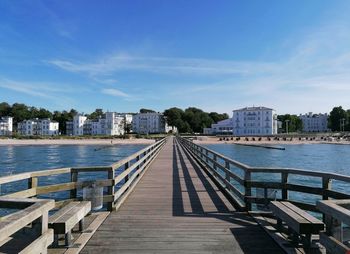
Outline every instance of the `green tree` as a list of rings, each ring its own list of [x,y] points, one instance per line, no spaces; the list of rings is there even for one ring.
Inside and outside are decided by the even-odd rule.
[[[0,117],[3,116],[9,116],[11,113],[11,107],[7,102],[4,102],[0,103]]]
[[[286,124],[288,120],[288,132],[297,132],[302,131],[303,126],[302,125],[302,120],[296,115],[284,114],[286,115],[278,115],[277,119],[282,122],[282,130],[285,131],[286,131]]]
[[[156,111],[149,109],[141,108],[140,111],[140,113],[155,113]]]
[[[210,112],[209,115],[213,121],[215,123],[216,123],[223,120],[228,119],[229,117],[227,113],[220,114],[216,112]]]
[[[340,131],[341,129],[342,118],[343,119],[347,119],[347,112],[340,106],[336,107],[334,107],[330,113],[329,118],[329,128],[333,131]]]
[[[96,109],[95,111],[87,116],[89,120],[90,119],[96,119],[101,118],[104,114],[103,110],[101,109]]]

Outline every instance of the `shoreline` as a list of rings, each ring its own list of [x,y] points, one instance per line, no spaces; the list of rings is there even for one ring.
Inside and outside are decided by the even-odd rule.
[[[119,145],[130,145],[134,144],[141,145],[149,145],[154,143],[156,141],[153,139],[0,139],[0,146],[21,146],[44,145]]]
[[[219,138],[215,137],[202,137],[195,140],[193,140],[193,142],[200,145],[211,144],[236,144],[241,145],[239,144],[245,145],[243,144],[252,145],[302,145],[323,144],[344,145],[350,145],[350,141],[336,141],[314,140],[301,140],[293,139],[292,141],[284,140],[271,140],[269,141],[264,139],[260,141],[256,140],[255,141],[249,140],[250,141],[240,140],[238,141],[234,139],[235,140],[219,140]]]

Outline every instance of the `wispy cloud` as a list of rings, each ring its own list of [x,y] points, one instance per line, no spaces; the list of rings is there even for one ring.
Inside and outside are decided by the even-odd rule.
[[[241,74],[245,75],[252,74],[256,72],[267,71],[277,67],[273,64],[267,63],[233,61],[193,58],[177,58],[155,57],[142,57],[123,54],[116,54],[118,55],[108,56],[100,59],[93,63],[85,63],[66,60],[62,60],[56,59],[47,61],[48,63],[67,71],[78,73],[86,73],[92,76],[110,74],[128,70],[151,72],[155,73],[174,74],[205,75],[226,75]]]
[[[72,86],[49,82],[39,82],[25,81],[21,81],[0,77],[0,88],[30,96],[39,98],[64,108],[68,105],[74,105],[74,99],[72,99],[71,95],[77,94],[77,90]]]
[[[105,88],[104,90],[103,88],[101,92],[104,94],[118,97],[128,98],[131,96],[117,89],[113,88]]]

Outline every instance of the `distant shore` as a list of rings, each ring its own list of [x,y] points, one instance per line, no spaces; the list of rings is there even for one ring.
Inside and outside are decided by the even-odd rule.
[[[156,141],[153,139],[0,139],[0,146],[23,145],[94,145],[129,144],[143,144],[148,145],[153,143]]]
[[[342,141],[333,140],[335,141],[317,140],[300,140],[296,138],[293,138],[291,142],[290,139],[284,140],[281,137],[280,140],[275,140],[271,139],[270,141],[265,138],[263,138],[259,142],[258,138],[255,137],[255,141],[253,141],[251,137],[247,138],[250,140],[246,141],[244,137],[237,141],[234,137],[232,141],[230,137],[229,140],[222,140],[221,141],[219,137],[197,137],[197,140],[194,140],[194,142],[200,145],[203,144],[232,144],[236,143],[241,144],[250,144],[257,145],[255,144],[266,145],[283,145],[290,144],[288,145],[310,144],[329,144],[346,145],[350,145],[350,141],[340,140]]]

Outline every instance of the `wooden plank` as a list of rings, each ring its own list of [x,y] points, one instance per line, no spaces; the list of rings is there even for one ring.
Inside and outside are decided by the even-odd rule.
[[[270,208],[277,218],[279,218],[287,223],[288,226],[298,233],[301,234],[313,233],[314,231],[313,225],[306,219],[294,211],[287,207],[281,202],[277,201],[273,201],[271,202],[270,203]]]
[[[331,216],[339,221],[340,221],[347,225],[350,225],[350,210],[347,209],[343,207],[336,203],[332,202],[334,200],[326,200],[322,201],[318,201],[317,204],[317,208],[323,213]]]
[[[328,236],[326,233],[322,232],[320,234],[320,242],[326,249],[328,253],[337,254],[346,254],[350,253],[350,248],[333,237],[332,236]]]
[[[69,183],[56,184],[44,186],[41,186],[36,188],[36,195],[38,195],[50,193],[55,192],[66,191],[76,189],[76,182],[67,182]]]
[[[50,223],[50,227],[54,229],[54,233],[57,234],[64,234],[68,232],[81,220],[91,211],[91,202],[89,201],[80,201],[68,210],[58,216],[54,221]]]
[[[111,212],[100,212],[98,213],[94,213],[94,217],[95,215],[96,217],[92,222],[86,229],[77,239],[74,243],[73,246],[68,248],[64,253],[67,254],[78,254],[94,234],[96,231],[105,220],[110,213]]]
[[[78,202],[71,202],[69,203],[59,210],[49,217],[49,224],[54,223],[61,217],[66,213],[72,209],[77,205],[80,203]]]
[[[2,241],[27,225],[45,214],[47,214],[50,209],[54,208],[54,200],[45,200],[29,199],[33,204],[23,210],[11,214],[4,219],[0,221],[0,241]]]
[[[318,225],[322,228],[319,229],[322,230],[324,229],[324,223],[311,215],[308,213],[297,207],[291,203],[289,202],[280,202],[284,205],[295,212],[296,213],[297,213],[301,216],[306,219],[311,223],[317,225]]]
[[[21,254],[31,254],[42,253],[46,253],[47,251],[48,246],[52,244],[53,242],[53,231],[52,229],[48,229],[48,230],[23,250],[18,253]]]
[[[33,188],[25,190],[12,193],[2,196],[2,197],[6,197],[17,198],[17,197],[26,198],[32,197],[36,195],[37,195],[36,188]]]
[[[281,249],[261,229],[246,213],[236,212],[231,203],[212,180],[204,169],[177,142],[170,138],[149,165],[148,169],[141,172],[140,177],[135,177],[134,182],[121,198],[123,202],[120,206],[118,200],[116,212],[111,213],[82,250],[81,253],[92,253],[98,251],[105,253],[230,253],[281,253]],[[128,182],[133,181],[131,176]],[[254,245],[250,244],[254,240]]]

